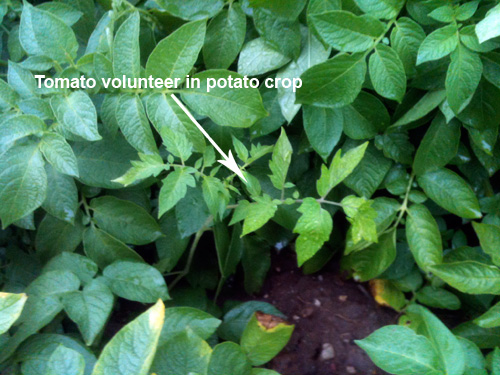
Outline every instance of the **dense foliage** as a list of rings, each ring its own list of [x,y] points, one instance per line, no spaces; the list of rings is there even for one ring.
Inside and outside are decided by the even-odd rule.
[[[251,367],[265,365],[284,347],[293,329],[271,305],[255,302],[217,307],[206,295],[217,298],[228,279],[242,271],[245,290],[251,294],[260,290],[270,265],[270,249],[294,243],[298,264],[306,274],[320,270],[337,250],[343,252],[342,267],[358,281],[370,281],[376,301],[403,312],[399,325],[384,327],[358,343],[380,368],[394,374],[500,374],[500,216],[500,192],[493,179],[500,166],[500,52],[500,6],[494,1],[382,0],[233,0],[56,1],[37,4],[8,0],[0,4],[3,78],[0,85],[0,286],[0,369],[1,373],[46,374],[269,374],[273,371]],[[206,88],[208,79],[231,78],[302,78],[302,85],[296,93],[290,88]],[[170,95],[180,98],[224,151],[234,151],[247,182],[217,163],[218,155]],[[130,78],[151,77],[184,81],[177,89],[115,89],[98,82],[123,75]],[[34,74],[54,78],[95,77],[98,84],[93,88],[38,87]],[[451,331],[424,306],[458,311],[472,320]],[[186,75],[200,79],[201,87],[187,87]],[[137,317],[137,303],[155,304]],[[117,322],[115,314],[125,314],[127,326]],[[210,251],[210,238],[215,240],[215,252]]]

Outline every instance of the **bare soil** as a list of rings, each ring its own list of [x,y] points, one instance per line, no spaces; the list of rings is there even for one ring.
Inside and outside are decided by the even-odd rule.
[[[284,251],[273,257],[272,268],[261,293],[252,298],[273,304],[288,317],[289,321],[295,324],[295,330],[289,345],[267,366],[285,375],[321,375],[350,374],[371,375],[386,374],[375,366],[368,357],[353,341],[365,337],[382,326],[396,323],[397,315],[394,311],[377,305],[368,291],[367,285],[344,279],[340,276],[338,265],[334,262],[323,271],[314,275],[303,275],[296,265],[295,257],[291,251]]]

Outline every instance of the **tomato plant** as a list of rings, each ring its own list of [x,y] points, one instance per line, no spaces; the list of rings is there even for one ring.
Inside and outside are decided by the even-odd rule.
[[[273,306],[258,301],[218,307],[217,300],[227,281],[241,272],[246,293],[259,292],[270,267],[271,247],[293,245],[299,266],[307,274],[320,270],[337,251],[342,251],[342,268],[359,282],[369,281],[376,301],[403,313],[399,325],[384,327],[358,343],[381,369],[396,374],[500,374],[499,330],[500,260],[500,197],[495,175],[500,168],[499,124],[500,120],[500,6],[495,1],[377,0],[238,0],[58,1],[34,3],[9,0],[0,4],[2,51],[0,89],[0,264],[0,370],[26,374],[272,374],[263,367],[286,345],[293,328]],[[461,310],[469,320],[450,331],[428,308]],[[131,303],[141,307],[142,314],[128,315],[126,324],[111,335],[110,324]],[[249,78],[259,78],[260,87],[237,86]],[[137,83],[124,88],[112,83],[128,80]],[[84,78],[93,79],[94,85],[84,86]],[[204,251],[213,240],[215,252]],[[157,78],[167,86],[150,85]],[[269,325],[265,314],[276,316]]]

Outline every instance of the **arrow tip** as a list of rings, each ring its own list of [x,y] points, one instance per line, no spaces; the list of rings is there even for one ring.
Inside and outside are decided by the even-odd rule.
[[[229,150],[227,158],[224,159],[226,160],[218,160],[218,162],[225,166],[233,172],[237,174],[240,178],[246,182],[248,182],[247,181],[239,167],[236,162],[232,154],[231,150]]]

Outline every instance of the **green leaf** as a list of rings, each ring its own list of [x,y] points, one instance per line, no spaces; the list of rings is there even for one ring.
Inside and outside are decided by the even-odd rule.
[[[310,15],[310,17],[316,30],[324,41],[337,50],[345,52],[363,52],[370,48],[374,45],[376,39],[384,33],[385,28],[383,23],[370,15],[358,16],[350,12],[338,10],[328,12]]]
[[[166,167],[163,163],[162,158],[156,154],[148,155],[140,153],[139,154],[140,161],[131,161],[132,167],[122,176],[114,180],[114,182],[118,182],[126,186],[130,185],[139,180],[145,179],[151,176],[158,176]]]
[[[207,340],[217,329],[222,322],[208,313],[191,307],[187,307],[173,307],[165,310],[165,323],[163,326],[159,341],[159,345],[161,346],[173,339],[178,335],[188,330],[191,331],[202,339]]]
[[[496,265],[500,265],[500,227],[492,224],[482,223],[473,222],[472,224],[475,231],[479,239],[481,246],[482,250],[487,254],[491,256],[493,261]]]
[[[303,83],[302,87],[297,90],[297,102],[303,104],[309,104],[324,107],[342,107],[351,103],[355,100],[361,90],[362,85],[364,81],[367,68],[365,59],[360,54],[348,55],[338,54],[330,60],[312,67],[302,74],[301,78]]]
[[[65,270],[70,271],[78,277],[83,284],[87,284],[94,278],[98,271],[97,265],[90,259],[82,255],[74,253],[63,252],[50,260],[43,268],[42,273],[57,270]]]
[[[414,159],[413,166],[413,170],[417,175],[421,175],[427,172],[443,167],[451,161],[457,155],[460,140],[461,130],[461,125],[459,121],[453,120],[447,123],[443,115],[438,115],[434,119],[421,142]]]
[[[48,132],[43,135],[40,144],[40,150],[46,159],[58,172],[66,174],[70,176],[78,177],[78,167],[76,158],[70,145],[66,142],[65,138],[56,133]]]
[[[96,142],[79,142],[74,145],[74,152],[78,161],[78,167],[80,174],[79,180],[86,185],[96,187],[101,187],[111,189],[122,188],[121,184],[113,181],[127,172],[130,167],[130,160],[137,160],[137,153],[122,136],[118,135],[113,138],[109,138]]]
[[[119,373],[123,375],[145,375],[149,374],[149,369],[153,360],[162,326],[164,321],[164,304],[159,300],[155,305],[128,324],[118,332],[104,348],[94,368],[92,375],[109,375]]]
[[[71,272],[66,270],[55,270],[44,273],[38,277],[27,287],[25,291],[30,299],[33,296],[43,297],[60,296],[66,293],[78,290],[80,286],[80,282],[77,276]]]
[[[35,241],[37,252],[42,260],[48,260],[63,252],[73,252],[82,241],[83,227],[78,221],[74,224],[60,220],[50,215],[46,215],[40,224],[37,232]]]
[[[258,8],[253,9],[253,19],[255,27],[258,32],[268,43],[272,47],[286,56],[295,60],[299,57],[301,45],[301,34],[300,23],[296,20],[292,20],[281,17],[264,9]]]
[[[280,136],[274,147],[271,161],[269,162],[269,166],[272,173],[273,174],[269,176],[274,187],[279,190],[283,190],[285,185],[287,173],[291,162],[292,154],[293,150],[285,131],[282,127],[281,131]]]
[[[47,364],[48,370],[47,374],[54,375],[83,375],[85,368],[85,361],[83,356],[75,350],[67,348],[63,345],[59,345],[55,351],[51,355]]]
[[[285,78],[292,79],[301,76],[306,70],[315,65],[323,62],[330,56],[330,48],[326,48],[313,34],[310,30],[302,27],[302,50],[297,60],[292,62],[277,72],[276,78],[285,79]],[[291,122],[300,109],[301,105],[295,103],[296,99],[296,94],[292,87],[286,88],[281,84],[277,87],[279,104],[283,115],[288,122]]]
[[[473,323],[483,328],[494,328],[500,326],[500,302],[498,302],[487,310],[487,311],[478,317],[474,319]]]
[[[15,90],[7,83],[2,79],[1,81],[0,79],[0,108],[3,109],[15,108],[17,103],[19,99],[19,96]]]
[[[180,83],[182,83],[193,67],[197,59],[205,38],[206,28],[206,20],[201,20],[188,23],[182,26],[174,32],[159,42],[149,57],[146,66],[146,76],[153,76],[154,78],[171,79],[177,88],[180,88]],[[182,5],[183,9],[187,5]]]
[[[354,102],[342,108],[342,110],[344,121],[344,132],[349,138],[359,140],[369,139],[384,131],[390,125],[390,116],[384,104],[375,96],[363,91],[362,90],[354,101]]]
[[[406,74],[409,77],[415,76],[416,71],[416,62],[419,48],[422,42],[426,37],[425,33],[420,25],[411,19],[406,17],[401,17],[396,22],[390,36],[391,46],[398,54],[404,66]]]
[[[8,71],[7,75],[8,83],[22,98],[30,98],[39,96],[39,93],[37,91],[37,84],[32,74],[20,65],[10,61],[8,63]]]
[[[263,106],[261,97],[257,89],[249,88],[241,88],[243,77],[237,73],[223,70],[207,70],[192,77],[202,80],[200,88],[190,88],[182,91],[182,97],[187,104],[198,114],[208,116],[217,124],[223,126],[241,127],[245,128],[250,126],[263,117],[267,116],[267,112]],[[212,79],[212,86],[216,80],[223,79],[229,79],[230,76],[236,81],[233,85],[233,88],[226,87],[226,88],[215,87],[208,92],[207,81]]]
[[[495,86],[484,80],[482,80],[470,102],[470,104],[461,112],[456,116],[465,124],[480,129],[496,127],[500,118],[500,110],[495,104],[500,96],[500,90]]]
[[[317,182],[317,189],[319,196],[326,197],[330,191],[352,173],[355,168],[356,168],[363,158],[366,150],[368,146],[368,142],[366,142],[346,152],[342,158],[342,150],[338,150],[333,159],[329,168],[323,165],[322,168],[322,173],[320,178]]]
[[[103,271],[103,275],[111,291],[118,296],[130,300],[145,303],[152,303],[160,299],[164,300],[169,298],[167,287],[164,279],[160,272],[155,268],[144,263],[120,260],[115,262],[108,266]]]
[[[278,207],[267,194],[262,197],[256,198],[256,202],[249,204],[245,209],[245,219],[243,224],[242,237],[261,228],[264,225],[273,217],[277,210]],[[238,210],[235,210],[234,216],[238,215],[237,214]]]
[[[463,261],[431,266],[429,270],[448,284],[453,287],[464,293],[475,294],[500,294],[500,269],[494,266],[488,265],[474,261]]]
[[[416,104],[397,120],[391,127],[392,128],[398,127],[404,125],[409,124],[424,117],[440,105],[446,97],[446,93],[445,90],[439,90],[437,91],[430,91],[425,94]]]
[[[151,370],[153,373],[162,374],[174,374],[178,375],[201,374],[206,374],[208,365],[212,351],[209,345],[191,330],[187,329],[168,341],[164,344],[158,347],[157,352]]]
[[[452,213],[458,216],[465,218],[472,219],[481,217],[481,212],[477,198],[472,189],[459,175],[450,170],[441,168],[434,171],[426,173],[418,178],[418,183],[423,189],[427,196],[440,206]]]
[[[393,325],[380,328],[365,339],[354,342],[364,350],[365,350],[375,364],[385,371],[402,375],[411,375],[416,373],[427,374],[440,374],[440,365],[437,353],[434,348],[429,339],[421,335],[417,335],[414,331],[406,327]]]
[[[198,152],[204,152],[206,146],[205,139],[203,135],[196,126],[170,96],[162,93],[157,93],[150,96],[146,103],[147,115],[160,135],[164,143],[172,139],[172,132],[185,134],[193,145],[194,150]]]
[[[369,65],[370,77],[376,92],[386,98],[401,102],[406,91],[406,76],[404,66],[398,55],[391,47],[379,43],[375,49],[374,53],[370,56]]]
[[[84,287],[83,291],[78,291],[64,295],[62,301],[65,309],[70,319],[76,323],[85,341],[86,345],[90,346],[95,341],[107,322],[112,310],[114,302],[114,298],[108,287],[101,280],[94,280]]]
[[[13,145],[18,140],[31,135],[41,136],[46,128],[45,123],[38,117],[31,115],[20,115],[11,117],[0,123],[0,127],[2,134],[0,137],[0,147],[5,151]]]
[[[0,216],[3,228],[24,217],[33,211],[41,205],[45,199],[47,186],[47,178],[44,167],[44,163],[42,155],[37,145],[31,144],[26,145],[21,145],[10,148],[7,152],[0,156]]]
[[[246,355],[240,346],[231,342],[224,342],[215,346],[211,355],[208,367],[207,375],[248,375],[251,369],[251,365]]]
[[[300,14],[307,2],[306,0],[249,0],[249,3],[252,8],[264,8],[272,12],[280,17],[292,19],[296,19]]]
[[[478,86],[481,79],[483,69],[480,57],[477,53],[470,51],[460,43],[457,48],[451,55],[451,61],[446,78],[446,89],[448,102],[455,114],[459,113],[468,103]]]
[[[274,317],[260,312],[256,312],[247,324],[241,338],[241,347],[246,354],[252,365],[257,366],[265,364],[278,354],[288,342],[294,329],[294,325],[289,324],[283,320],[269,324],[267,318]]]
[[[430,17],[440,22],[447,23],[452,23],[455,18],[455,9],[449,4],[447,4],[435,9],[427,15]]]
[[[418,305],[411,305],[408,309],[408,314],[417,333],[424,335],[429,339],[438,354],[441,366],[446,374],[453,375],[460,375],[464,373],[465,363],[464,352],[460,343],[454,334],[434,315],[430,311],[423,307]]]
[[[114,39],[113,46],[113,69],[115,77],[120,78],[121,79],[123,75],[127,78],[136,78],[140,77],[140,47],[139,43],[140,21],[139,11],[134,11],[119,27]]]
[[[177,17],[187,20],[194,20],[210,18],[214,16],[223,8],[224,2],[221,0],[206,0],[202,2],[195,0],[158,0],[158,4],[169,13]]]
[[[20,42],[24,50],[31,55],[40,55],[49,57],[59,62],[63,62],[72,61],[76,56],[78,45],[75,35],[70,27],[64,23],[61,19],[48,12],[34,7],[27,2],[23,4],[19,33]],[[46,36],[51,35],[51,37]]]
[[[20,294],[8,293],[0,292],[0,334],[3,334],[8,331],[8,330],[20,316],[27,298],[26,294],[22,293]]]
[[[246,17],[239,3],[232,3],[228,9],[222,11],[209,23],[203,48],[203,56],[205,64],[208,69],[227,69],[233,62],[242,48],[245,39],[246,25]]]
[[[499,29],[500,23],[500,5],[497,5],[488,11],[485,18],[476,24],[476,33],[478,37],[480,43],[487,41],[500,35]]]
[[[36,8],[51,13],[60,19],[70,27],[74,25],[81,17],[83,13],[71,6],[63,3],[53,2],[49,2],[41,4]]]
[[[389,19],[396,17],[404,5],[404,1],[400,0],[384,0],[380,1],[376,0],[356,0],[356,4],[359,6],[362,11],[373,16],[378,18]]]
[[[144,245],[156,240],[162,235],[160,227],[151,215],[141,207],[129,201],[123,200],[110,196],[103,196],[105,197],[96,198],[91,201],[90,206],[93,212],[93,217],[97,225],[105,231],[123,242],[136,245]]]
[[[343,209],[347,216],[348,221],[351,223],[350,233],[353,244],[356,244],[361,241],[364,240],[370,243],[374,243],[378,242],[377,227],[375,220],[378,216],[378,214],[372,206],[373,202],[368,200],[350,195],[345,197],[341,202]]]
[[[325,161],[334,149],[341,137],[344,123],[344,117],[341,111],[337,109],[323,108],[312,106],[304,106],[303,111],[303,119],[304,129],[311,145],[314,149],[322,158]]]
[[[409,247],[419,267],[425,271],[428,271],[430,266],[442,263],[443,253],[442,241],[438,226],[434,218],[428,209],[424,205],[418,204],[414,204],[408,210],[408,217],[406,227],[406,235]]]
[[[265,42],[263,38],[257,38],[248,42],[244,45],[239,57],[238,64],[238,73],[244,76],[257,76],[280,68],[289,62],[291,59],[272,48]]]
[[[417,65],[421,64],[428,61],[438,60],[448,55],[456,49],[458,45],[458,30],[456,25],[448,25],[434,31],[426,37],[420,46],[417,58]]]
[[[195,186],[195,181],[193,176],[189,174],[185,168],[180,168],[168,174],[168,176],[164,179],[159,198],[159,209],[158,216],[161,217],[166,212],[177,204],[186,194],[188,186],[193,187]]]
[[[419,302],[430,307],[443,309],[456,310],[460,308],[461,304],[460,299],[454,294],[444,289],[429,286],[425,286],[417,292],[416,297],[418,302]]]
[[[102,269],[114,262],[120,260],[128,260],[140,262],[144,260],[135,251],[128,247],[122,242],[105,232],[93,226],[85,230],[83,237],[84,253],[91,259]]]
[[[175,208],[175,212],[177,220],[178,227],[182,237],[183,238],[195,233],[207,224],[210,214],[204,200],[201,187],[193,187],[188,189],[185,197],[179,201]]]
[[[51,97],[50,104],[58,121],[65,131],[76,135],[90,141],[100,140],[101,138],[98,132],[97,121],[97,115],[95,107],[88,95],[85,91],[74,91],[66,96],[56,95]]]
[[[137,95],[121,95],[115,113],[120,129],[127,140],[137,151],[147,154],[153,154],[158,153],[158,151],[155,140],[148,121],[146,115],[143,105],[140,99]]]
[[[222,218],[230,199],[230,193],[224,185],[221,180],[215,177],[208,176],[204,176],[202,185],[203,193],[204,198],[210,212],[214,218]]]
[[[297,209],[302,215],[298,221],[293,231],[299,235],[296,241],[296,248],[298,265],[301,266],[306,261],[311,258],[320,250],[323,245],[329,239],[333,226],[332,216],[326,211],[322,209],[320,204],[313,198],[305,198],[301,206]]]

